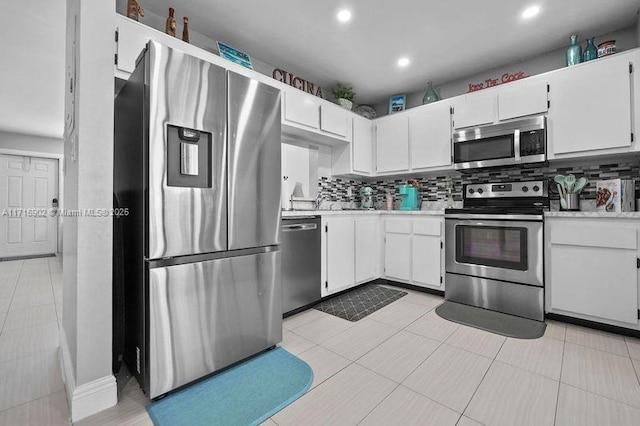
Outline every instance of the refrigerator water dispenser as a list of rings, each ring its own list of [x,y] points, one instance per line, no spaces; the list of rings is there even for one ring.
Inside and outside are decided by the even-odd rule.
[[[204,132],[197,130],[169,125],[167,127],[167,186],[201,188],[211,188],[211,133]]]

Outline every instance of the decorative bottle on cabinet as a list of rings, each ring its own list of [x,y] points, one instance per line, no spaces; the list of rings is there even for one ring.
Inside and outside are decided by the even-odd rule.
[[[574,35],[576,34],[570,36],[571,43],[569,47],[566,52],[566,65],[569,66],[578,64],[582,62],[582,51],[580,46],[577,42],[578,35]]]
[[[583,53],[583,62],[589,61],[597,58],[597,49],[595,46],[594,41],[594,37],[587,39],[587,41],[585,49]]]
[[[424,96],[423,99],[423,104],[427,104],[438,101],[439,100],[439,96],[438,95],[433,88],[432,83],[430,80],[427,84],[427,91]]]
[[[188,17],[183,17],[183,29],[182,40],[188,43],[189,43],[189,39],[188,22]]]
[[[140,17],[144,17],[144,9],[140,7],[140,6],[136,0],[128,0],[127,5],[127,16],[131,19],[138,21]]]
[[[166,34],[170,35],[174,37],[176,36],[176,32],[177,26],[176,21],[174,17],[174,10],[173,8],[169,8],[169,16],[167,17],[165,30]]]

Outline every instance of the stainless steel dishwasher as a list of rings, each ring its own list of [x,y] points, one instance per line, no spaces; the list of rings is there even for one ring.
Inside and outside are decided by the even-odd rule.
[[[320,300],[321,296],[321,222],[319,217],[306,217],[300,218],[282,219],[282,245],[283,309],[283,313],[287,313]]]

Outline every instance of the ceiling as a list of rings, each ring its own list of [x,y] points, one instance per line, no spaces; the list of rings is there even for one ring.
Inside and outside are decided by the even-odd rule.
[[[565,46],[570,34],[598,35],[628,27],[636,22],[640,0],[616,0],[610,3],[599,0],[486,0],[480,3],[474,0],[451,0],[447,2],[429,2],[422,0],[373,1],[369,0],[333,0],[313,1],[287,0],[139,0],[142,6],[162,16],[166,15],[169,6],[175,6],[177,17],[188,16],[193,29],[210,37],[227,43],[277,67],[281,67],[325,88],[332,88],[338,81],[353,85],[357,95],[357,102],[373,104],[387,99],[390,94],[409,92],[423,88],[427,79],[440,84]],[[64,96],[65,0],[4,2],[2,14],[10,18],[3,21],[3,35],[0,39],[0,77],[3,81],[0,96],[0,130],[59,138],[63,135]],[[522,21],[520,13],[531,4],[539,4],[542,9],[536,20]],[[337,21],[335,14],[344,7],[352,11],[353,19],[345,25]],[[396,62],[403,55],[412,61],[407,68],[399,68]]]
[[[331,88],[339,81],[353,85],[357,95],[357,102],[371,104],[387,99],[390,94],[409,92],[423,88],[428,79],[437,84],[447,82],[565,46],[571,33],[577,32],[582,35],[599,35],[633,25],[636,21],[640,0],[617,0],[610,2],[599,0],[483,0],[452,0],[448,1],[398,0],[393,1],[345,0],[302,1],[298,0],[153,0],[139,0],[142,6],[164,17],[170,5],[176,8],[176,17],[189,16],[191,28],[210,37],[227,43],[276,67],[281,67],[325,88]],[[542,8],[538,17],[529,21],[521,19],[522,10],[535,3]],[[353,18],[347,25],[337,21],[336,13],[345,8],[352,11]],[[411,64],[405,68],[399,68],[396,61],[403,56],[410,58]]]
[[[2,85],[0,91],[0,130],[48,137],[61,138],[63,134],[64,110],[65,29],[66,15],[66,3],[62,0],[23,0],[3,3],[2,12],[4,16],[0,41],[0,80]]]

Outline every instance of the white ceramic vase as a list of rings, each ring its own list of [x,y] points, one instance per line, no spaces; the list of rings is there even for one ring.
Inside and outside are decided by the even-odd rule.
[[[340,105],[344,108],[348,110],[352,110],[353,104],[353,102],[349,100],[342,98],[338,98],[338,101]]]

